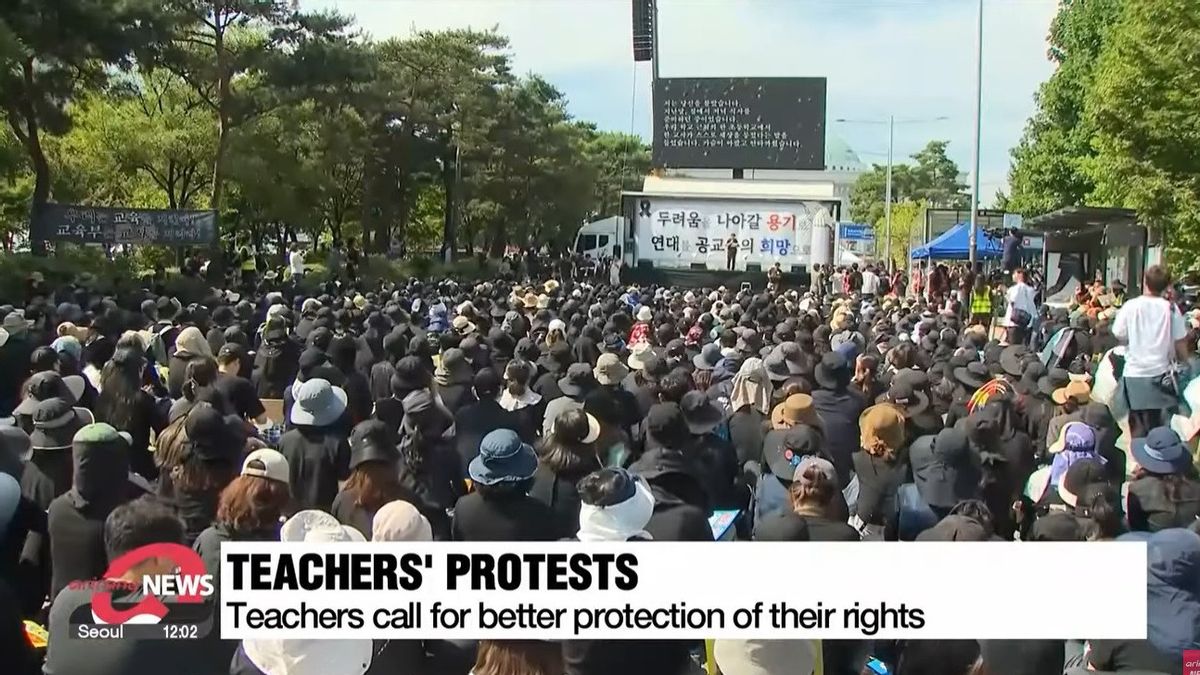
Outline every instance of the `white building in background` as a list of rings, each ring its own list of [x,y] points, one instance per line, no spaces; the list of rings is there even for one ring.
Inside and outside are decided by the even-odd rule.
[[[865,165],[851,147],[840,137],[831,134],[826,137],[825,160],[825,169],[821,171],[807,170],[744,169],[741,180],[768,183],[817,184],[830,187],[829,198],[841,202],[840,214],[833,214],[836,220],[849,220],[850,197],[851,190],[859,175],[867,171],[869,167]],[[710,181],[733,180],[733,169],[667,169],[657,183],[661,190],[667,184],[674,184],[687,192],[686,185],[679,181],[697,180]]]

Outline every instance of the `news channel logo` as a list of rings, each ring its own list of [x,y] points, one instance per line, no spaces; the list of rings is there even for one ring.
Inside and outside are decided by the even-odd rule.
[[[70,582],[68,588],[91,593],[89,599],[70,614],[71,637],[78,639],[201,639],[212,631],[215,613],[215,583],[198,554],[188,547],[172,543],[157,543],[137,548],[113,560],[100,579]]]

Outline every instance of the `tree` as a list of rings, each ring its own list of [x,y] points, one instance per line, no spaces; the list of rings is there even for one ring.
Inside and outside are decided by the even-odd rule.
[[[115,71],[130,68],[137,58],[148,59],[172,25],[172,17],[158,0],[58,0],[50,4],[44,0],[9,0],[0,6],[0,101],[9,129],[24,149],[35,178],[31,198],[35,208],[48,201],[51,191],[51,169],[43,142],[43,135],[60,135],[67,132],[71,123],[69,105],[84,91],[101,89],[109,82]]]
[[[475,215],[486,214],[481,243],[492,255],[499,255],[506,245],[528,246],[546,244],[561,246],[591,212],[597,172],[585,157],[584,146],[590,130],[570,120],[562,93],[540,77],[529,76],[501,89],[497,100],[496,121],[490,138],[492,151],[478,171],[473,172],[468,187]]]
[[[870,170],[859,175],[851,191],[851,202],[850,217],[854,222],[873,223],[885,217],[886,191],[886,166],[874,165]],[[892,193],[893,203],[910,198],[913,192],[909,165],[904,164],[893,164],[893,188]]]
[[[887,246],[884,224],[882,220],[875,222],[875,239],[885,261],[889,258],[897,262],[897,267],[904,267],[911,246],[918,244],[924,227],[926,203],[922,201],[905,200],[894,205],[892,211],[892,222],[890,247]]]
[[[1192,262],[1200,251],[1200,118],[1197,114],[1196,92],[1200,90],[1200,71],[1195,56],[1200,53],[1200,9],[1190,0],[1127,0],[1123,19],[1112,28],[1097,66],[1094,93],[1087,101],[1085,118],[1095,130],[1096,157],[1087,164],[1095,184],[1095,197],[1099,202],[1136,209],[1142,222],[1163,232],[1170,254],[1178,260]]]
[[[930,208],[969,208],[969,197],[962,192],[967,187],[958,180],[959,169],[956,163],[947,156],[948,141],[930,141],[922,150],[912,155],[913,164],[893,164],[892,204],[913,200],[923,200]],[[886,166],[874,165],[871,170],[860,175],[852,189],[851,196],[851,219],[857,222],[876,223],[886,216]]]
[[[455,191],[469,166],[484,159],[490,150],[486,141],[494,121],[498,88],[511,80],[506,39],[494,31],[455,30],[440,32],[419,32],[409,39],[392,39],[379,44],[376,49],[378,64],[376,86],[367,93],[368,101],[362,113],[376,141],[373,145],[379,149],[368,165],[367,174],[369,185],[364,217],[376,251],[387,250],[394,229],[403,237],[410,212],[423,183],[432,179],[440,183],[444,200],[442,250],[453,252],[457,241],[455,205],[467,201]]]
[[[1012,152],[1012,165],[1009,175],[1011,191],[1008,209],[1030,216],[1086,202],[1094,189],[1094,182],[1087,165],[1095,153],[1092,142],[1096,130],[1091,119],[1083,112],[1096,75],[1096,63],[1108,38],[1110,27],[1116,23],[1127,0],[1063,0],[1059,11],[1051,25],[1049,57],[1058,67],[1036,94],[1037,110],[1027,124],[1023,136]]]
[[[640,137],[626,133],[596,131],[593,125],[587,125],[589,136],[585,142],[584,150],[590,163],[597,169],[596,190],[591,215],[597,218],[619,215],[621,206],[621,191],[626,190],[639,190],[642,186],[642,181],[649,171],[651,164],[651,149]]]
[[[930,141],[923,149],[912,156],[916,163],[909,172],[909,179],[913,198],[924,201],[930,208],[969,208],[969,198],[964,192],[967,186],[959,181],[959,166],[945,154],[950,141]]]
[[[198,208],[206,205],[215,134],[208,112],[189,86],[171,72],[159,69],[128,80],[110,91],[94,92],[75,107],[75,127],[55,148],[56,161],[72,183],[63,189],[79,193],[81,187],[85,188],[82,199],[90,203],[112,203],[151,208]]]
[[[33,189],[33,180],[27,170],[27,159],[24,149],[11,134],[0,135],[0,238],[6,251],[12,248],[16,234],[24,228],[27,221],[29,203]]]
[[[234,131],[287,101],[290,94],[316,85],[336,83],[347,74],[341,67],[357,65],[343,56],[350,52],[345,31],[350,22],[335,14],[305,14],[296,10],[296,3],[289,0],[174,0],[187,21],[176,35],[164,64],[187,82],[215,116],[217,136],[212,171],[210,202],[213,208],[222,209],[227,157]]]

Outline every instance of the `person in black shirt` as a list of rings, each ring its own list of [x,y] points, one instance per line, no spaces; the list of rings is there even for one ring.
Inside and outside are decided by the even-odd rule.
[[[290,412],[291,422],[297,426],[285,433],[280,440],[279,449],[288,461],[290,476],[289,482],[297,509],[330,509],[337,493],[338,481],[348,477],[350,448],[340,422],[346,407],[346,394],[322,378],[312,378],[297,388],[296,401]]]
[[[482,439],[478,454],[469,464],[469,473],[476,491],[459,499],[454,509],[452,529],[453,539],[461,541],[553,541],[570,534],[560,529],[559,523],[550,507],[528,495],[539,462],[532,447],[522,442],[516,433],[506,428],[491,432]]]
[[[227,343],[221,349],[217,356],[218,373],[214,386],[224,397],[231,407],[234,414],[243,419],[252,421],[261,426],[267,423],[266,411],[252,383],[239,375],[245,362],[249,360],[244,347],[235,343]]]
[[[401,484],[398,469],[399,453],[396,446],[396,433],[383,422],[376,420],[367,420],[356,425],[351,434],[350,474],[334,500],[331,512],[341,523],[354,527],[366,537],[370,537],[375,513],[388,502],[400,500],[415,504],[419,502],[417,496]]]

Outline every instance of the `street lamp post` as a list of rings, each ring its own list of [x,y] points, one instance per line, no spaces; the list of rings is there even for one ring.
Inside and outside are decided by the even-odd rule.
[[[887,268],[889,276],[894,273],[893,257],[891,255],[890,247],[892,235],[892,194],[893,182],[892,178],[893,170],[894,134],[895,119],[894,115],[890,115],[888,120],[889,130],[885,195],[885,241],[884,252],[887,262]]]
[[[974,138],[972,158],[973,163],[969,241],[969,266],[971,273],[975,271],[977,259],[977,236],[980,176],[981,116],[983,20],[983,0],[978,0],[977,13],[977,29],[975,97]]]
[[[888,120],[868,120],[837,118],[833,121],[840,123],[875,124],[888,124],[889,134],[887,156],[885,192],[885,235],[884,254],[887,258],[887,267],[889,275],[894,272],[894,262],[890,253],[890,247],[892,235],[893,168],[894,148],[894,129],[897,122],[894,115],[889,115]],[[932,118],[924,119],[909,119],[901,120],[900,124],[910,124],[945,121],[950,118],[944,115]]]

